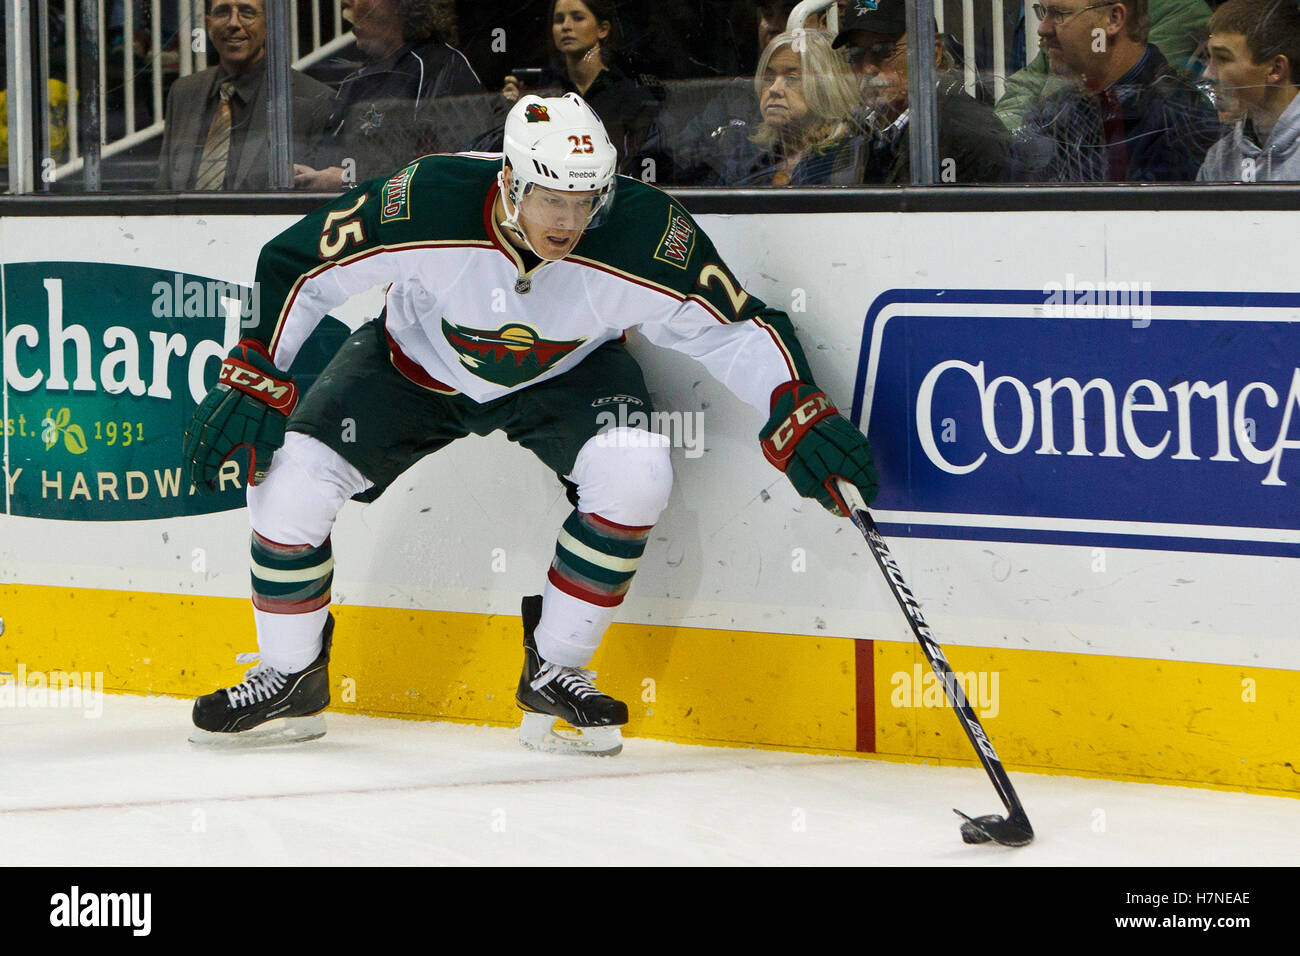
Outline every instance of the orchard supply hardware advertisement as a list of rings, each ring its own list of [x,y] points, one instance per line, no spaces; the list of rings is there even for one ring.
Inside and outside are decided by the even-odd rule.
[[[7,466],[5,504],[8,515],[83,521],[138,520],[207,513],[243,507],[243,465],[228,463],[217,495],[199,495],[190,486],[181,456],[182,436],[193,409],[215,381],[220,361],[240,337],[240,328],[257,321],[259,301],[253,288],[207,277],[127,265],[81,262],[26,262],[5,265],[4,435]],[[326,319],[293,370],[304,391],[347,331],[340,323]]]

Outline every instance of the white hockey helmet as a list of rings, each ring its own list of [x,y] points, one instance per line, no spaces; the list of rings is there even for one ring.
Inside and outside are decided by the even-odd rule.
[[[527,197],[538,187],[561,193],[590,196],[592,201],[581,228],[598,226],[612,206],[617,153],[599,117],[581,97],[571,92],[559,97],[522,96],[510,111],[505,122],[503,167],[499,180],[504,191],[504,169],[511,168],[512,176],[502,225],[524,241],[534,253],[541,255],[530,243],[519,225],[519,218]]]

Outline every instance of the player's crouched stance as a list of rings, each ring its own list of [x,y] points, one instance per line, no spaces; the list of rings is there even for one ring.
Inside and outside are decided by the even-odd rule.
[[[575,93],[556,98],[522,97],[506,119],[504,159],[473,154],[423,157],[387,179],[364,184],[303,219],[265,247],[257,263],[263,316],[221,366],[217,384],[197,409],[184,438],[191,479],[200,491],[214,488],[222,463],[243,446],[249,449],[252,591],[261,662],[238,684],[198,699],[193,712],[198,740],[309,739],[325,732],[320,714],[329,703],[331,531],[338,512],[349,498],[371,502],[414,463],[461,437],[498,431],[534,453],[568,487],[574,508],[561,528],[543,594],[522,600],[524,659],[516,697],[522,711],[521,742],[534,749],[596,755],[618,754],[629,708],[596,687],[587,666],[621,603],[673,486],[668,440],[639,428],[606,428],[603,413],[651,412],[650,397],[639,368],[621,341],[627,329],[698,360],[736,395],[768,417],[758,436],[765,456],[799,491],[840,515],[848,512],[833,483],[843,477],[871,501],[878,484],[867,441],[816,386],[788,317],[742,290],[707,237],[677,203],[652,186],[614,175],[616,153],[595,113]],[[287,371],[303,343],[327,311],[375,285],[387,286],[384,313],[352,334],[301,400]]]

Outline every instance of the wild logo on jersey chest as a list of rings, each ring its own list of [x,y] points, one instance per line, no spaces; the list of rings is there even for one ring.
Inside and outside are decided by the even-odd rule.
[[[678,209],[670,207],[668,224],[653,257],[686,270],[693,249],[695,238],[695,226],[685,214]]]
[[[513,387],[528,381],[550,370],[564,358],[587,341],[583,338],[562,341],[542,339],[532,327],[517,323],[509,323],[495,330],[485,330],[456,325],[443,318],[442,329],[445,339],[457,353],[463,365],[477,376],[498,385]]]

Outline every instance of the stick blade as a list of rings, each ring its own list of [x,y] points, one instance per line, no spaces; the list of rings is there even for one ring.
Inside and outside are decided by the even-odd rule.
[[[963,819],[961,830],[963,841],[968,844],[978,844],[993,842],[1003,846],[1016,847],[1028,845],[1034,838],[1033,829],[1023,811],[1015,812],[1010,819],[994,814],[972,818],[954,808],[954,812]]]

